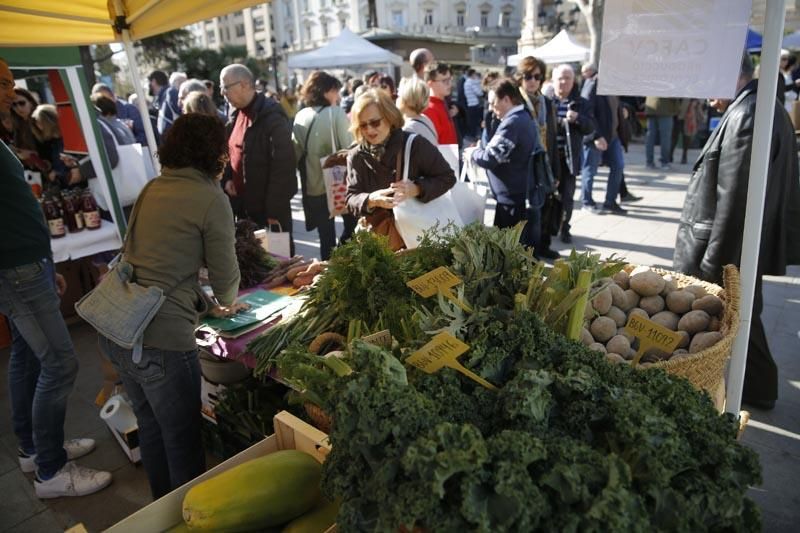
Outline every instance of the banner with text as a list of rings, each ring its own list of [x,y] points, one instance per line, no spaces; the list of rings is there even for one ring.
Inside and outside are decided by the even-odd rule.
[[[707,98],[734,98],[751,11],[751,0],[616,0],[605,3],[599,65],[598,94]]]

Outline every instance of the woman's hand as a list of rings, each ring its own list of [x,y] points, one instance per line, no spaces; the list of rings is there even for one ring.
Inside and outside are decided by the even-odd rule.
[[[84,181],[79,169],[77,168],[71,168],[69,172],[68,185],[72,185],[80,183]]]
[[[395,205],[395,192],[393,188],[389,188],[385,189],[380,189],[370,193],[368,199],[368,209],[372,210],[372,209],[376,208],[392,209]]]
[[[394,192],[395,205],[399,204],[407,198],[413,198],[418,197],[421,191],[419,186],[411,181],[399,181],[391,184],[391,188]]]

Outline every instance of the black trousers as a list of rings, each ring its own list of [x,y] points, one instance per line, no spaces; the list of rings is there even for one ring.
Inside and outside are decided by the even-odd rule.
[[[498,203],[496,207],[494,223],[494,226],[500,228],[507,228],[512,227],[524,219],[525,213],[525,204],[504,204]]]
[[[778,393],[778,370],[769,348],[761,316],[763,308],[762,275],[758,273],[756,280],[749,340],[744,383],[742,396],[744,401],[750,400],[761,401],[769,401],[777,399]]]
[[[290,233],[290,254],[292,257],[295,253],[295,243],[293,237],[293,231],[291,209],[290,204],[284,212],[276,216],[269,217],[263,212],[253,212],[249,211],[245,208],[243,196],[231,197],[229,195],[229,200],[236,219],[248,219],[257,224],[259,228],[266,228],[267,218],[273,218],[277,219],[281,226],[281,231]]]
[[[566,155],[559,155],[561,167],[560,172],[560,178],[558,186],[558,191],[561,195],[563,207],[563,216],[560,228],[561,233],[569,231],[571,227],[570,223],[574,204],[574,195],[576,187],[576,176],[571,173],[567,164]]]

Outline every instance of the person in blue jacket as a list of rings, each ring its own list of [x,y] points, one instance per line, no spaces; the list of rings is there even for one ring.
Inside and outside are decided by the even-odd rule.
[[[500,228],[507,228],[515,225],[524,219],[528,187],[529,167],[529,158],[536,148],[541,146],[538,136],[538,128],[534,126],[533,120],[525,108],[518,88],[514,81],[508,78],[499,78],[491,87],[488,94],[491,112],[501,121],[488,141],[484,140],[478,148],[472,152],[472,159],[479,166],[487,169],[490,188],[497,202],[494,225]]]

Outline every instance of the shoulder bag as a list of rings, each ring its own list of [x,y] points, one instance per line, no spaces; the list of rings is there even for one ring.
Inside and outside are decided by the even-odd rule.
[[[155,316],[166,298],[184,279],[165,293],[161,288],[154,286],[146,287],[136,283],[133,265],[127,261],[126,250],[132,237],[137,217],[145,192],[152,182],[146,185],[134,207],[126,236],[121,251],[110,263],[110,269],[97,286],[74,305],[78,315],[96,329],[98,333],[124,348],[133,350],[132,358],[135,364],[141,361],[144,331]]]

